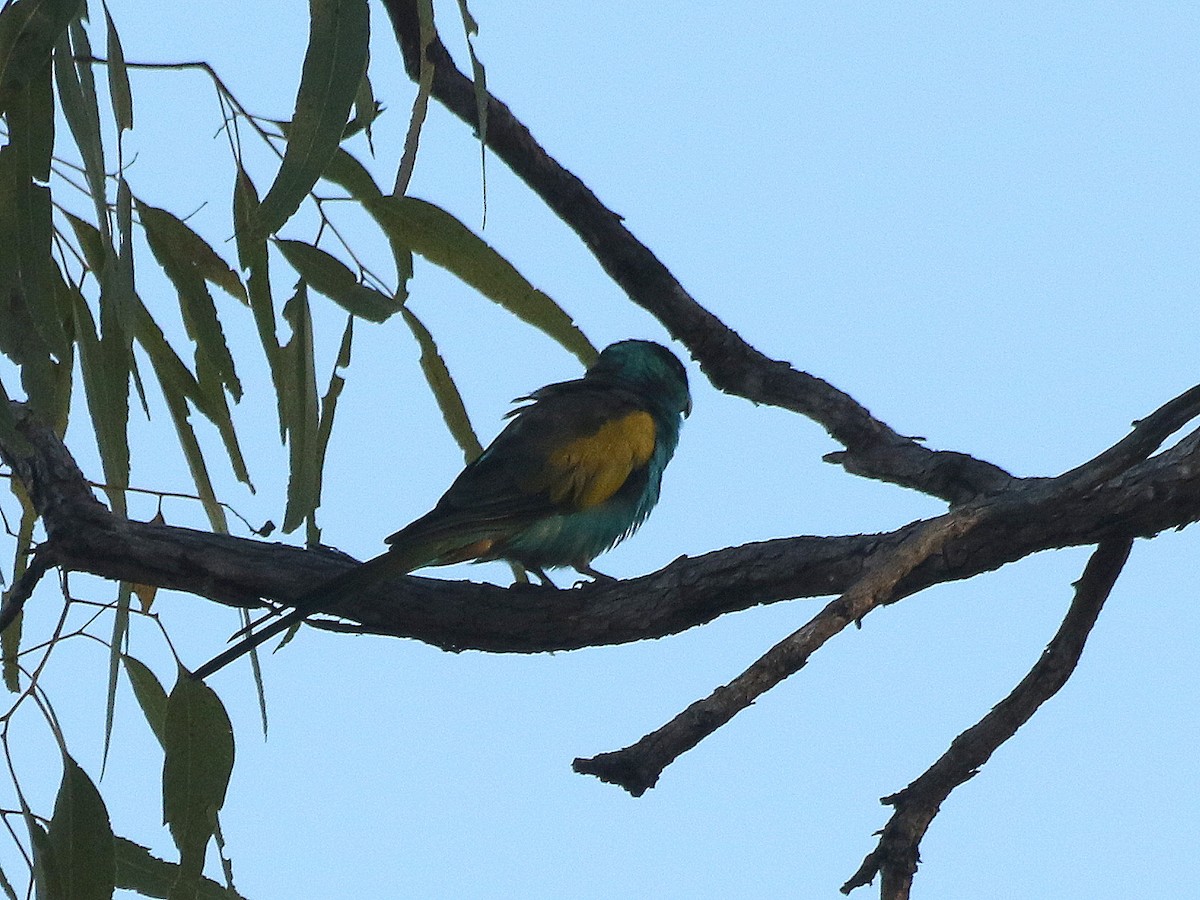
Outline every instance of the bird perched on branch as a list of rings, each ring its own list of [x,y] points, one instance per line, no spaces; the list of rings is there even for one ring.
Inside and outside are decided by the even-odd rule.
[[[691,404],[685,368],[676,356],[658,343],[628,339],[608,346],[580,379],[548,385],[515,402],[528,402],[508,414],[512,419],[486,450],[465,467],[433,509],[388,538],[389,550],[297,599],[294,609],[245,638],[197,670],[193,677],[203,678],[317,610],[332,611],[351,596],[382,581],[424,567],[468,561],[504,560],[520,564],[550,585],[545,569],[571,567],[594,578],[607,578],[590,567],[592,560],[635,531],[658,502],[663,471],[676,448],[683,416],[690,414]]]

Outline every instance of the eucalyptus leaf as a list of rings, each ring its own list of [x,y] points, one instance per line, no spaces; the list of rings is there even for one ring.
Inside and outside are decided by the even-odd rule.
[[[234,760],[234,742],[230,720],[219,698],[207,685],[191,678],[182,670],[167,700],[164,735],[163,796],[164,820],[180,853],[180,875],[176,886],[200,883],[207,846],[215,830],[216,815],[224,803]]]
[[[440,354],[432,336],[423,323],[406,307],[402,312],[404,320],[412,332],[421,351],[420,366],[434,396],[448,429],[462,450],[466,461],[470,462],[482,453],[483,448],[470,421],[460,393],[449,370]]]
[[[310,34],[293,116],[287,136],[287,144],[280,170],[257,211],[254,233],[264,236],[276,232],[299,207],[325,169],[341,141],[367,66],[369,35],[369,5],[367,0],[310,0]]]
[[[167,693],[155,674],[144,664],[135,658],[126,654],[122,656],[122,661],[137,701],[152,731],[161,745],[165,746],[165,738],[167,699]]]
[[[401,307],[393,298],[360,283],[348,266],[327,252],[311,244],[296,240],[277,240],[277,245],[287,260],[312,289],[326,296],[354,315],[376,322],[384,322]]]
[[[4,7],[0,14],[0,113],[5,112],[14,93],[24,89],[27,83],[41,71],[49,59],[55,43],[84,4],[84,0],[17,0]]]
[[[450,213],[425,201],[405,196],[364,201],[364,205],[388,235],[440,267],[444,268],[491,300],[526,322],[540,329],[575,355],[586,367],[596,359],[597,351],[564,310],[548,296],[535,288],[503,257]]]
[[[313,332],[306,285],[302,280],[297,286],[295,294],[284,306],[283,316],[292,328],[292,336],[281,352],[283,376],[291,388],[285,395],[284,410],[289,452],[289,477],[286,506],[282,531],[290,533],[311,516],[317,502],[318,478],[313,450],[318,440],[319,416],[313,349]]]
[[[106,23],[106,54],[108,62],[108,76],[109,90],[115,121],[119,130],[133,129],[133,102],[122,44],[106,1],[103,5]]]
[[[114,839],[106,807],[94,783],[70,756],[64,756],[64,770],[47,836],[48,843],[52,850],[58,886],[57,896],[67,900],[111,900],[115,885],[115,856]]]

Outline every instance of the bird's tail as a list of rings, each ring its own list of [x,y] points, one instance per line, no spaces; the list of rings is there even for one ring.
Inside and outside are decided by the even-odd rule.
[[[191,673],[194,679],[204,679],[274,636],[283,632],[316,611],[333,612],[351,597],[389,577],[398,577],[422,565],[423,559],[415,559],[413,554],[392,551],[373,558],[331,579],[296,600],[293,609],[246,636]]]

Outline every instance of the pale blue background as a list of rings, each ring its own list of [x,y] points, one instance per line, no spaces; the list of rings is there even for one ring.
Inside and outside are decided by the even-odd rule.
[[[1131,422],[1198,381],[1200,14],[1193,3],[474,3],[491,89],[663,259],[695,297],[758,348],[842,387],[899,431],[988,459],[1020,475],[1060,473],[1121,438]],[[643,799],[570,772],[570,759],[626,745],[736,674],[820,608],[812,599],[741,613],[676,637],[632,646],[531,657],[445,654],[416,643],[305,632],[265,664],[272,729],[263,742],[247,665],[212,680],[233,714],[239,757],[222,822],[239,889],[249,898],[836,897],[890,814],[877,799],[906,785],[1018,682],[1056,629],[1088,552],[1077,550],[1036,556],[966,584],[942,586],[877,613],[824,648],[805,669],[677,762]],[[1200,663],[1195,530],[1139,541],[1071,683],[945,805],[923,845],[917,898],[1113,898],[1194,896]],[[932,499],[847,475],[820,459],[837,446],[811,421],[717,394],[692,365],[694,407],[659,508],[640,534],[598,563],[616,576],[652,571],[677,557],[773,536],[881,531],[942,510]],[[435,501],[462,463],[416,370],[416,347],[400,321],[358,329],[354,363],[328,460],[323,538],[362,558]],[[111,5],[131,60],[209,60],[253,111],[289,116],[307,33],[304,3],[167,4],[114,0]],[[138,196],[192,219],[232,259],[228,208],[232,177],[212,91],[198,73],[138,73],[129,180]],[[512,398],[579,370],[571,356],[430,266],[419,264],[411,305],[436,334],[485,442]],[[576,240],[494,159],[489,158],[487,240],[568,310],[597,345],[628,336],[666,339],[661,326],[628,302]],[[215,466],[225,496],[252,521],[281,518],[283,462],[249,317],[225,297],[222,310],[251,393],[238,413],[259,491],[250,497]],[[157,806],[160,755],[124,687],[104,791],[118,832],[173,854]],[[411,191],[480,226],[479,150],[466,128],[433,106]],[[81,764],[98,776],[105,651],[84,641],[47,674]],[[376,127],[376,176],[389,186],[413,94],[378,6],[372,76],[388,111]],[[208,658],[237,623],[234,614],[194,597],[162,595],[156,605],[188,664]],[[140,435],[135,484],[189,489],[162,406]],[[131,648],[167,679],[173,669],[156,630],[139,623]],[[148,253],[138,263],[144,293],[166,317],[173,302]],[[58,770],[32,745],[22,771],[49,775],[39,799],[49,807]],[[319,301],[326,340],[320,371],[327,377],[341,318]],[[383,244],[366,225],[347,226],[387,273]],[[464,59],[454,4],[442,4],[441,31]],[[198,508],[169,502],[169,522],[200,523]],[[76,577],[75,594],[105,599],[112,589]],[[471,578],[506,579],[499,566],[462,570]],[[264,190],[274,170],[261,154],[254,175]],[[96,478],[81,427],[71,437]],[[303,220],[287,233],[311,238]]]

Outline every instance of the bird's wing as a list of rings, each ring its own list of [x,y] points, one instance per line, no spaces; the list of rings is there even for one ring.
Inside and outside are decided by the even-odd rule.
[[[656,435],[655,420],[635,399],[624,393],[583,387],[578,381],[539,391],[531,405],[519,410],[514,419],[483,453],[463,471],[430,513],[388,538],[389,545],[434,540],[457,533],[484,533],[530,522],[541,517],[586,509],[609,500],[635,471],[645,466],[654,450]]]
[[[553,504],[574,511],[594,507],[608,500],[622,487],[632,472],[646,465],[655,448],[656,426],[653,417],[645,410],[635,409],[604,422],[594,431],[573,437],[550,448],[540,467],[525,478],[523,488],[532,493],[544,495]]]

